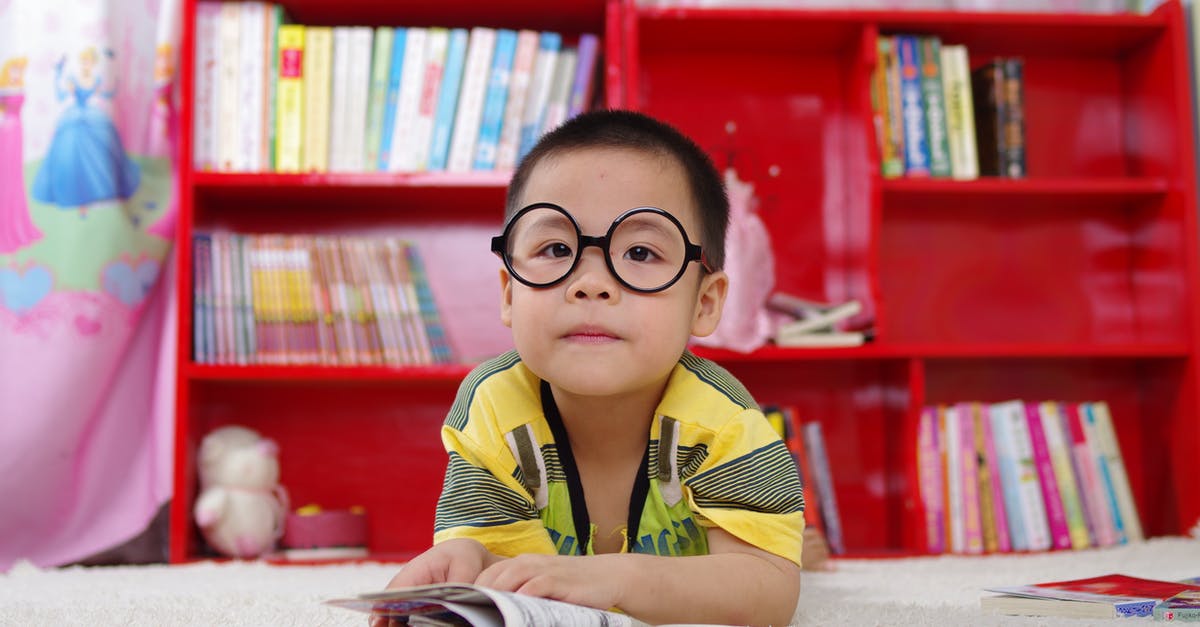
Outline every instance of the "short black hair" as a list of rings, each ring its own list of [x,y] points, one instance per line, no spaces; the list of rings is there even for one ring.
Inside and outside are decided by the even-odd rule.
[[[682,168],[698,213],[701,231],[699,242],[713,271],[723,269],[726,233],[729,219],[729,203],[723,181],[707,153],[688,137],[671,125],[641,113],[624,110],[603,109],[580,114],[542,137],[522,160],[514,173],[508,188],[505,213],[506,219],[521,208],[517,206],[532,171],[546,158],[569,151],[588,148],[625,148],[644,151],[674,159]]]

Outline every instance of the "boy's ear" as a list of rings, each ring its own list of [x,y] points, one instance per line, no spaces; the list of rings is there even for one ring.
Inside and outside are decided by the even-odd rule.
[[[512,289],[512,280],[506,268],[500,268],[499,272],[500,276],[501,293],[500,314],[500,321],[507,327],[511,327]]]
[[[703,275],[697,298],[696,307],[692,325],[691,334],[697,337],[707,336],[715,331],[720,320],[729,285],[728,275],[723,271]]]

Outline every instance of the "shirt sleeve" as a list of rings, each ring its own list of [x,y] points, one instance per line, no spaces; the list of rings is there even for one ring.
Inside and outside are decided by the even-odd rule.
[[[541,520],[532,498],[519,481],[517,467],[500,434],[489,433],[484,429],[471,429],[476,437],[448,425],[442,428],[442,440],[449,456],[442,493],[436,506],[434,544],[453,538],[471,538],[480,542],[494,554],[509,557],[525,553],[555,554],[555,548]],[[476,420],[473,415],[467,425],[479,426],[490,421]]]
[[[758,409],[748,409],[732,420],[714,436],[705,459],[691,476],[683,479],[689,504],[703,524],[718,527],[747,543],[801,565],[804,502],[799,474],[792,455]]]

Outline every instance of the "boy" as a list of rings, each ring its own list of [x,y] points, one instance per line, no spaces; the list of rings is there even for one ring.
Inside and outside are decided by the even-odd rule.
[[[388,587],[459,581],[608,609],[614,607],[647,622],[789,623],[798,599],[804,502],[794,462],[743,386],[719,366],[685,352],[689,336],[712,334],[720,318],[729,280],[722,268],[728,204],[719,175],[703,151],[673,128],[635,112],[601,111],[580,115],[544,137],[520,163],[508,190],[505,231],[491,243],[505,264],[500,273],[502,322],[512,329],[516,350],[478,366],[463,382],[442,432],[450,458],[435,524],[435,545],[404,567]]]

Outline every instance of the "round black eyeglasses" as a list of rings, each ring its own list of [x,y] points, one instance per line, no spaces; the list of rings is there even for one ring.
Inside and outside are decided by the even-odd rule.
[[[566,279],[578,265],[583,250],[591,245],[600,248],[610,273],[623,286],[638,293],[653,293],[667,289],[681,278],[690,262],[699,261],[706,272],[712,272],[700,246],[689,241],[682,223],[666,211],[653,207],[638,207],[624,212],[615,219],[603,237],[583,235],[575,219],[562,207],[552,203],[541,202],[525,206],[510,218],[502,235],[491,238],[491,250],[500,256],[511,276],[522,284],[536,288],[550,287]]]

